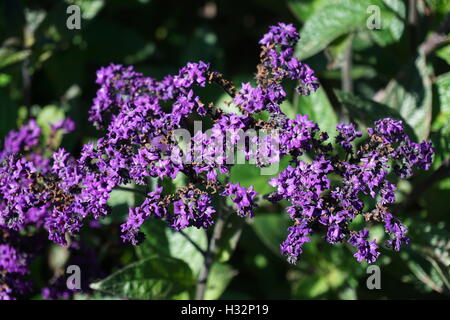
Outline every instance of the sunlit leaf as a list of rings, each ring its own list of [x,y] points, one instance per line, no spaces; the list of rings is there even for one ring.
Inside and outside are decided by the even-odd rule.
[[[91,284],[91,288],[108,294],[114,296],[131,299],[166,299],[175,297],[183,292],[191,290],[195,282],[192,272],[186,263],[178,259],[167,257],[152,257],[147,259],[131,264],[98,282]]]
[[[338,120],[335,112],[323,88],[319,88],[316,92],[313,93],[308,96],[300,96],[297,103],[296,107],[297,113],[302,114],[307,114],[309,118],[317,122],[319,126],[322,130],[328,132],[331,136],[335,131],[336,125],[338,124]]]
[[[214,263],[212,266],[209,277],[207,282],[207,286],[204,299],[209,300],[214,300],[219,298],[225,290],[232,279],[237,273],[230,265],[221,263]]]

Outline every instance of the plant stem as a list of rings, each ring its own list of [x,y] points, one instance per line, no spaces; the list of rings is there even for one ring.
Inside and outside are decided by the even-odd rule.
[[[347,47],[345,50],[344,57],[344,58],[341,69],[342,71],[341,76],[342,74],[341,81],[342,91],[352,93],[353,91],[353,85],[351,71],[352,73],[352,44],[353,36],[352,34]]]
[[[352,63],[353,55],[352,48],[353,38],[353,34],[351,34],[348,42],[347,47],[345,50],[341,68],[341,88],[343,92],[353,93],[353,89],[352,68],[353,64]],[[339,115],[340,121],[348,122],[350,119],[349,113],[346,108],[342,108]]]
[[[200,272],[196,289],[196,293],[195,300],[203,300],[206,292],[208,278],[216,255],[217,248],[217,244],[221,237],[226,224],[227,219],[229,214],[229,210],[226,210],[219,215],[214,228],[211,236],[208,242],[208,246],[205,255],[204,263]]]
[[[218,85],[232,98],[234,98],[236,94],[236,89],[232,81],[226,80],[221,73],[217,72],[212,72],[211,75],[212,81]]]

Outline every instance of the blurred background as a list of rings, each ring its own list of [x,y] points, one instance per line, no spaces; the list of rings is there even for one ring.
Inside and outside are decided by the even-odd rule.
[[[352,251],[345,245],[330,246],[317,235],[306,246],[297,266],[289,265],[279,253],[279,244],[286,236],[289,223],[283,207],[261,206],[252,222],[237,224],[226,233],[207,298],[242,299],[384,299],[406,298],[448,299],[450,290],[449,256],[450,190],[450,47],[448,43],[450,2],[446,0],[289,0],[208,1],[192,0],[81,0],[35,1],[3,0],[0,5],[0,134],[2,140],[9,130],[15,129],[29,117],[35,117],[42,126],[68,116],[75,120],[78,129],[63,140],[62,145],[76,156],[85,142],[102,136],[86,119],[96,91],[95,73],[100,67],[113,63],[133,65],[142,73],[159,79],[168,74],[173,74],[188,61],[211,61],[212,67],[237,83],[252,80],[259,57],[258,41],[271,25],[279,22],[292,23],[299,29],[301,38],[295,55],[314,69],[322,87],[310,97],[293,96],[293,85],[283,109],[288,115],[307,114],[325,130],[333,132],[336,124],[349,116],[363,128],[378,118],[390,116],[403,119],[415,140],[432,139],[436,152],[433,168],[399,184],[396,213],[409,228],[411,246],[398,253],[384,248],[377,264],[381,269],[381,290],[368,290],[366,284],[366,264],[356,262]],[[104,270],[109,273],[152,252],[159,255],[164,242],[165,253],[186,260],[195,273],[202,259],[182,236],[160,229],[157,223],[147,224],[149,241],[137,249],[119,242],[119,226],[136,200],[132,194],[118,191],[112,194],[113,214],[94,230],[83,230],[87,245],[95,251]],[[31,277],[38,285],[46,282],[64,263],[64,249],[51,246],[34,263]],[[254,185],[258,192],[271,191],[267,176],[260,176],[257,168],[244,166],[233,170],[232,180],[247,186]],[[82,17],[80,30],[68,30],[66,8],[71,4],[80,5]],[[210,100],[219,102],[225,99],[220,90],[206,89],[204,93]],[[376,4],[381,17],[379,29],[369,28],[376,21],[368,7]],[[206,240],[204,231],[190,230],[190,235],[202,245]],[[381,226],[373,226],[372,233],[381,242],[384,234]],[[77,296],[103,298],[98,293]],[[38,292],[30,298],[40,298]]]

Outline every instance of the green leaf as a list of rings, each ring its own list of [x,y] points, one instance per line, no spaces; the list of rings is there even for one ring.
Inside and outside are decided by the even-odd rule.
[[[435,82],[438,90],[439,113],[436,116],[433,123],[433,129],[437,131],[442,128],[447,127],[446,135],[450,135],[450,76],[450,72],[438,76]]]
[[[347,109],[352,119],[356,120],[360,124],[364,125],[366,127],[371,127],[375,121],[387,117],[398,120],[402,120],[405,125],[405,130],[410,136],[415,137],[414,131],[396,109],[387,106],[369,99],[358,97],[350,93],[345,92],[338,90],[334,90],[342,106]]]
[[[300,21],[306,21],[313,13],[318,11],[324,6],[336,0],[288,0],[288,6],[291,11],[296,17]]]
[[[95,17],[100,11],[103,7],[106,1],[102,0],[67,0],[65,1],[69,4],[74,4],[79,6],[82,14],[83,19],[89,20]]]
[[[230,179],[231,183],[240,183],[241,186],[248,188],[253,185],[256,192],[263,194],[273,191],[273,189],[268,183],[272,175],[262,175],[261,172],[262,169],[253,164],[239,164],[235,165],[231,168]]]
[[[168,257],[163,257],[152,257],[129,265],[98,282],[91,284],[91,288],[105,293],[114,296],[131,299],[165,299],[174,298],[184,292],[191,290],[195,283],[192,272],[187,264],[181,260]]]
[[[367,30],[367,21],[371,14],[366,11],[371,5],[375,5],[380,9],[381,25],[380,30],[371,30],[375,40],[381,45],[385,45],[401,38],[404,27],[403,17],[405,9],[400,0],[361,0],[357,1],[345,0],[337,0],[322,6],[320,4],[311,16],[310,15],[300,32],[301,38],[297,45],[296,56],[301,60],[314,55],[327,47],[331,42],[344,35],[362,30]]]
[[[136,253],[140,259],[144,259],[149,256],[158,255],[170,256],[170,252],[169,241],[166,233],[167,225],[164,221],[150,218],[142,225],[141,230],[145,235],[145,241],[140,245],[135,247]]]
[[[103,224],[110,224],[112,220],[122,223],[129,213],[129,208],[135,207],[136,194],[133,192],[122,190],[112,190],[109,198],[107,204],[112,207],[112,214],[99,221]],[[131,184],[125,187],[132,189],[136,187],[132,184]]]
[[[230,265],[221,263],[214,263],[212,266],[209,277],[207,282],[207,286],[205,294],[205,300],[214,300],[219,299],[233,278],[237,273]]]
[[[344,61],[346,57],[347,52],[350,45],[353,49],[353,40],[356,36],[354,34],[350,34],[345,36],[340,37],[336,40],[328,47],[328,51],[330,59],[326,71],[338,71],[339,75],[339,79],[341,76],[340,67]],[[355,79],[355,78],[352,74],[352,78]],[[351,71],[353,71],[353,67]]]
[[[343,0],[334,2],[322,8],[311,15],[304,25],[300,32],[301,38],[297,45],[296,55],[300,60],[305,59],[319,52],[328,46],[332,41],[345,34],[355,31],[364,26],[367,18],[365,11],[367,7],[364,4],[365,0],[356,2]]]
[[[108,205],[113,206],[123,205],[123,204],[128,206],[129,207],[133,207],[134,205],[135,196],[133,192],[128,191],[124,190],[112,190],[110,194],[110,197],[108,201]],[[133,188],[133,185],[129,186],[126,187],[130,188]]]
[[[223,93],[216,102],[215,105],[216,107],[220,109],[226,113],[231,113],[242,114],[238,107],[231,103],[233,99],[227,93]]]
[[[231,215],[228,219],[223,231],[222,236],[218,241],[217,245],[218,247],[217,257],[217,261],[222,262],[227,262],[230,258],[236,247],[240,238],[245,220],[237,215]]]
[[[431,82],[426,65],[426,61],[423,52],[420,52],[419,56],[403,70],[399,77],[390,81],[386,88],[383,103],[398,111],[400,114],[412,128],[419,140],[427,139],[430,131],[432,112],[432,93]]]
[[[400,39],[401,36],[404,30],[404,21],[406,13],[406,7],[402,0],[382,0],[382,2],[378,1],[365,2],[365,12],[365,22],[370,15],[367,11],[368,5],[377,5],[380,9],[380,20],[381,24],[380,29],[369,30],[373,40],[382,46],[385,46]],[[313,14],[321,11],[331,4],[339,5],[343,0],[317,0],[313,1],[293,0],[289,0],[288,5],[292,13],[301,21],[307,21]]]
[[[287,235],[287,230],[290,224],[289,223],[288,215],[279,213],[281,214],[260,214],[255,216],[251,221],[251,225],[258,236],[263,243],[276,254],[281,256],[280,253],[279,246],[285,239]]]
[[[204,262],[203,254],[197,250],[195,246],[188,241],[181,233],[173,230],[168,227],[166,222],[150,218],[145,222],[141,228],[141,231],[146,235],[144,242],[140,245],[136,247],[136,254],[142,259],[152,255],[168,256],[180,259],[187,263],[195,276],[197,276]],[[190,227],[183,230],[183,232],[203,250],[206,250],[207,244],[207,236],[204,229],[198,229],[194,227]]]
[[[299,284],[296,291],[296,298],[303,299],[310,299],[317,298],[321,295],[325,294],[330,288],[329,284],[326,278],[316,275],[303,279]]]
[[[439,279],[439,274],[437,274],[433,273],[433,268],[429,271],[420,264],[413,260],[407,261],[407,265],[416,278],[423,283],[428,290],[433,290],[437,292],[441,293],[445,292],[444,283],[445,278]]]
[[[400,256],[405,262],[408,267],[417,280],[416,284],[424,290],[429,291],[433,290],[439,293],[450,295],[450,271],[448,267],[450,263],[450,234],[447,230],[445,223],[443,222],[434,223],[415,221],[415,228],[410,229],[411,237],[414,241]]]
[[[18,50],[18,51],[10,49],[2,48],[0,48],[0,68],[3,68],[12,64],[20,62],[24,60],[30,56],[31,52],[30,50]]]
[[[309,118],[317,122],[322,130],[327,132],[331,135],[335,130],[338,120],[334,110],[323,88],[319,88],[316,92],[308,96],[300,96],[297,103],[296,107],[297,113],[302,114],[307,114]]]
[[[445,0],[426,0],[428,6],[429,6],[434,10],[444,15],[448,14],[449,11],[450,13],[450,2]]]
[[[386,6],[380,13],[380,18],[381,25],[379,29],[370,30],[373,39],[381,46],[385,46],[399,40],[401,37],[404,30],[405,23],[406,9],[405,4],[400,0],[382,0]]]
[[[435,54],[442,59],[446,61],[449,66],[450,64],[450,44],[449,44],[435,51]]]
[[[186,262],[190,267],[192,271],[195,276],[199,273],[204,261],[203,255],[179,232],[174,231],[166,226],[166,236],[167,236],[170,253],[171,256],[182,260]],[[206,233],[204,229],[198,229],[194,227],[190,227],[183,230],[183,232],[199,246],[202,250],[206,250],[207,244],[207,237]]]

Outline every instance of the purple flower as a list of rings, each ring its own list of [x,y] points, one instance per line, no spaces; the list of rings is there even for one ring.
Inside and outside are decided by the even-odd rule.
[[[155,186],[155,191],[149,193],[142,204],[138,207],[129,209],[129,215],[127,219],[126,223],[121,225],[121,230],[123,234],[121,237],[124,242],[129,242],[135,245],[140,244],[144,239],[144,234],[140,232],[140,228],[145,221],[150,217],[154,217],[159,219],[164,218],[167,214],[167,210],[165,206],[161,203],[163,188],[159,186]]]
[[[0,160],[6,157],[7,155],[20,152],[21,151],[28,151],[39,144],[39,138],[41,134],[41,129],[37,125],[36,121],[32,119],[28,123],[24,125],[17,131],[11,130],[5,139],[4,145],[4,149],[0,153]]]
[[[174,214],[168,218],[171,227],[175,230],[180,230],[192,226],[205,229],[209,227],[214,223],[213,219],[213,215],[216,211],[211,205],[211,196],[204,194],[196,195],[194,191],[190,190],[179,200],[178,200],[173,203],[174,209]]]
[[[402,140],[405,136],[404,130],[403,128],[403,124],[401,120],[395,120],[388,118],[383,119],[375,121],[375,125],[374,128],[369,128],[368,131],[370,135],[378,135],[382,138],[384,143],[394,143]]]
[[[349,243],[357,248],[357,252],[354,255],[358,262],[360,262],[365,259],[368,263],[372,263],[376,261],[380,253],[376,250],[379,248],[375,240],[368,242],[369,233],[367,229],[362,229],[359,233],[355,233],[351,235],[350,239],[348,241]]]
[[[65,134],[66,133],[69,133],[75,130],[75,124],[72,119],[68,118],[67,118],[56,122],[56,123],[51,125],[51,128],[53,132],[60,131],[58,130],[63,130]]]
[[[362,136],[362,132],[358,131],[356,131],[355,126],[355,125],[351,123],[349,124],[342,123],[336,126],[336,130],[338,131],[338,135],[336,137],[336,143],[340,144],[346,151],[351,153],[352,151],[352,147],[351,142],[357,138]]]
[[[7,244],[0,244],[0,270],[4,270],[9,273],[16,273],[25,274],[29,272],[27,264],[27,259],[25,254],[19,252],[14,248]]]
[[[203,87],[206,85],[206,74],[209,69],[210,65],[201,61],[198,63],[188,63],[185,67],[181,68],[178,75],[174,79],[174,84],[178,87],[189,88],[194,84]]]
[[[327,217],[325,216],[322,217],[320,222],[323,224],[328,226],[327,233],[325,237],[326,241],[331,244],[337,243],[346,238],[348,231],[347,227],[347,223],[350,217],[348,211],[344,210],[338,212]]]
[[[150,218],[162,219],[175,231],[190,227],[209,228],[214,224],[216,210],[213,206],[216,197],[229,197],[240,217],[253,217],[258,198],[253,186],[246,188],[237,183],[227,183],[233,164],[228,162],[228,151],[243,143],[245,160],[256,159],[256,166],[263,167],[278,161],[282,155],[290,159],[287,167],[269,181],[276,190],[266,198],[273,202],[285,201],[289,203],[286,210],[293,223],[287,238],[279,247],[290,263],[296,263],[311,233],[325,230],[324,239],[331,244],[347,241],[357,248],[356,260],[374,262],[379,255],[375,241],[368,242],[368,230],[350,231],[351,222],[359,215],[383,224],[390,237],[386,245],[398,251],[403,244],[407,244],[406,227],[387,210],[395,200],[396,185],[389,179],[391,171],[402,178],[410,177],[416,168],[429,170],[434,152],[431,142],[413,142],[405,133],[402,121],[387,118],[378,120],[368,129],[369,139],[353,147],[354,140],[363,134],[352,124],[338,124],[335,142],[346,150],[345,161],[328,140],[331,133],[322,132],[317,124],[305,115],[297,115],[293,120],[283,114],[281,105],[287,97],[285,82],[295,80],[298,84],[297,93],[307,95],[318,89],[319,83],[312,69],[293,56],[299,35],[294,25],[279,23],[268,31],[261,40],[261,55],[254,82],[248,82],[237,88],[205,62],[188,63],[175,74],[156,80],[135,71],[133,67],[112,64],[98,70],[96,83],[100,86],[89,112],[89,120],[104,133],[98,140],[83,145],[80,156],[75,157],[62,148],[56,149],[54,136],[74,131],[74,122],[67,118],[52,125],[49,141],[44,141],[36,121],[31,120],[19,129],[8,134],[0,155],[0,232],[11,234],[46,231],[50,240],[60,245],[68,245],[68,238],[74,238],[83,226],[99,226],[98,221],[111,213],[108,203],[111,192],[121,185],[135,184],[148,187],[149,179],[170,180],[184,175],[187,184],[172,191],[156,186],[137,207],[129,209],[128,219],[121,225],[122,240],[137,245],[145,239],[140,227]],[[0,236],[0,299],[7,299],[26,291],[27,285],[22,276],[28,272],[32,253],[21,246],[21,242],[4,241]],[[228,112],[199,96],[197,91],[209,84],[220,85],[231,95],[231,102],[238,107],[242,114]],[[207,120],[211,133],[196,132],[187,151],[180,148],[174,138],[178,129],[191,129],[190,122],[198,118]],[[72,293],[59,290],[59,280],[55,279],[42,293],[47,297],[69,297]],[[255,137],[243,142],[242,130],[265,130],[277,132],[277,136]],[[376,205],[372,209],[363,200],[368,194]]]
[[[262,88],[259,87],[253,88],[250,83],[242,83],[241,89],[234,98],[233,103],[241,107],[250,114],[258,112],[265,109],[264,96]]]
[[[409,239],[406,235],[407,227],[405,226],[389,212],[386,212],[384,218],[385,229],[387,233],[389,233],[392,237],[392,239],[389,239],[386,244],[387,246],[392,248],[396,251],[399,251],[402,245],[409,244]]]
[[[235,184],[231,183],[228,183],[225,189],[221,195],[224,196],[229,196],[230,198],[236,206],[238,215],[242,217],[253,217],[254,215],[253,209],[256,207],[256,202],[255,204],[254,199],[257,194],[257,192],[253,190],[253,186],[249,187],[250,188],[241,187],[239,183]]]
[[[271,26],[268,33],[267,32],[259,42],[261,45],[268,46],[274,43],[279,44],[283,46],[293,46],[300,38],[298,33],[295,27],[291,24],[278,23],[276,26]]]
[[[259,43],[263,46],[261,53],[263,65],[270,70],[271,75],[279,82],[286,78],[293,80],[299,80],[299,85],[296,89],[298,94],[303,95],[308,95],[319,87],[318,80],[309,66],[300,62],[297,58],[293,57],[294,53],[294,48],[300,37],[294,26],[291,24],[280,23],[276,26],[271,26],[269,32],[265,34]]]
[[[312,233],[312,229],[308,225],[307,221],[302,221],[293,226],[288,228],[289,233],[286,239],[280,246],[281,253],[287,257],[287,261],[292,264],[296,264],[300,255],[301,255],[303,246],[305,242],[311,242],[310,235]]]

